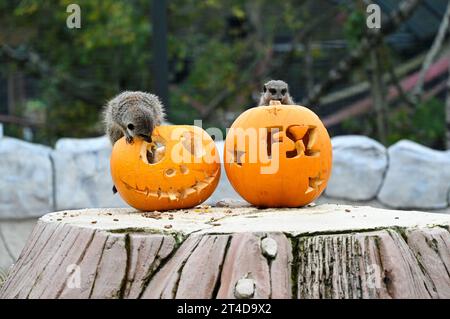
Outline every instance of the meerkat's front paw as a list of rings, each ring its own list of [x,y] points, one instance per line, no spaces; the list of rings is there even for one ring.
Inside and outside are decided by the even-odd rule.
[[[126,142],[129,144],[133,144],[133,137],[131,136],[126,136]]]

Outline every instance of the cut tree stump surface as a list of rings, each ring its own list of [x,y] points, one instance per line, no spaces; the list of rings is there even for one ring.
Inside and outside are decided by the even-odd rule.
[[[294,209],[257,209],[253,207],[230,208],[224,207],[204,207],[188,210],[143,213],[130,209],[92,209],[51,213],[41,218],[29,238],[27,243],[0,292],[0,298],[450,298],[450,215],[405,211],[398,211],[364,207],[325,204],[319,206]]]

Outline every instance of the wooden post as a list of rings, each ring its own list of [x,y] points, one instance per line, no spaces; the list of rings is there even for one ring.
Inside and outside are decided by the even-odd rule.
[[[155,94],[159,96],[164,104],[167,112],[169,112],[169,97],[168,82],[169,80],[167,42],[167,0],[152,0],[151,16],[153,28],[153,81]]]
[[[378,138],[380,142],[386,145],[387,139],[387,130],[386,103],[387,103],[385,95],[386,93],[385,87],[383,79],[383,73],[379,53],[375,47],[370,53],[371,61],[371,89],[373,102],[376,118],[376,125]]]
[[[449,67],[447,85],[447,92],[445,107],[445,141],[447,149],[450,150],[450,65]]]

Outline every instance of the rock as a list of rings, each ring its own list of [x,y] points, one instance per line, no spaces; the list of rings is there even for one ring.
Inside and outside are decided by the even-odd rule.
[[[53,188],[52,165],[50,157],[51,149],[44,146],[30,143],[16,139],[7,137],[4,137],[0,139],[0,219],[5,218],[20,218],[37,217],[54,210],[53,195]]]
[[[205,203],[208,204],[213,205],[217,202],[222,200],[226,198],[228,199],[240,201],[247,203],[234,189],[227,178],[223,163],[224,141],[216,141],[216,146],[218,150],[221,162],[221,174],[219,182],[217,187],[213,194],[211,195]]]
[[[277,253],[277,242],[273,239],[269,237],[265,237],[267,238],[262,239],[261,244],[261,248],[264,255],[269,258],[275,258],[275,257]]]
[[[433,150],[411,141],[404,140],[395,144],[389,148],[389,167],[384,182],[378,195],[378,199],[384,204],[395,208],[410,209],[439,209],[447,207],[448,203],[450,187],[450,153],[442,151]]]
[[[0,269],[8,270],[12,264],[17,260],[29,236],[37,221],[36,219],[9,219],[0,221]]]
[[[85,152],[96,151],[100,149],[107,149],[111,150],[112,148],[109,140],[107,136],[100,136],[102,137],[90,138],[79,139],[73,138],[62,138],[57,141],[55,146],[55,150],[60,151],[72,152],[76,152],[80,153]]]
[[[84,139],[71,139],[67,138],[61,139],[56,143],[55,149],[52,153],[55,167],[56,195],[56,209],[59,210],[79,208],[109,207],[122,207],[126,206],[118,194],[113,194],[112,190],[113,184],[110,173],[110,167],[109,163],[111,150],[111,146],[106,136],[101,137]]]
[[[364,136],[339,136],[332,139],[333,151],[333,160],[332,173],[325,192],[326,196],[357,201],[365,200],[369,200],[375,197],[382,183],[387,166],[387,153],[385,147],[376,141]]]
[[[225,198],[221,200],[216,202],[214,205],[214,206],[219,207],[225,207],[234,208],[243,207],[247,207],[251,206],[251,204],[243,200],[236,199],[230,198]]]
[[[255,283],[253,279],[247,278],[241,278],[237,283],[235,289],[235,297],[238,299],[247,299],[251,298],[254,294],[255,288]]]
[[[450,263],[450,215],[408,211],[397,211],[345,205],[319,205],[311,208],[271,209],[259,210],[253,207],[239,208],[223,208],[211,207],[208,213],[203,214],[194,209],[161,213],[161,219],[149,218],[131,208],[113,209],[91,209],[51,213],[40,218],[0,292],[0,298],[174,298],[181,299],[204,298],[222,299],[245,298],[263,299],[272,298],[300,299],[311,298],[450,298],[450,276],[447,270]],[[277,252],[273,259],[265,258],[261,243],[263,238],[270,238],[276,242]],[[210,219],[220,220],[220,227],[209,223]],[[170,221],[171,227],[169,231],[164,227]]]

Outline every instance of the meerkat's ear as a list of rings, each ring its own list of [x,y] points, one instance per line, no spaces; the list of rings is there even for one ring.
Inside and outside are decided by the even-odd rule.
[[[263,91],[264,93],[268,90],[267,89],[266,85],[263,85]]]

